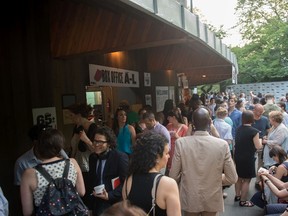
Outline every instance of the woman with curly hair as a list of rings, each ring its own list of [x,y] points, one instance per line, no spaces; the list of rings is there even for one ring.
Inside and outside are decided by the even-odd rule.
[[[162,135],[151,132],[146,132],[141,138],[137,140],[131,155],[127,178],[125,181],[122,192],[123,199],[128,199],[132,205],[135,205],[143,209],[148,215],[152,215],[153,210],[157,216],[167,215],[170,216],[180,216],[181,212],[178,187],[176,181],[171,178],[166,176],[158,175],[160,170],[165,167],[169,158],[169,152],[168,141]],[[157,182],[156,187],[156,198],[154,203],[152,200],[152,196],[151,192],[153,187],[154,181]]]

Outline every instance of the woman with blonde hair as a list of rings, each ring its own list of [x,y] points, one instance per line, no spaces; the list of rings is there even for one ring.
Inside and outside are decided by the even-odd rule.
[[[287,127],[283,124],[283,114],[279,111],[271,111],[269,114],[269,121],[272,127],[271,128],[268,134],[267,138],[263,136],[263,143],[264,147],[263,154],[264,167],[268,168],[277,163],[272,159],[274,158],[270,158],[269,154],[270,148],[271,150],[273,146],[278,145],[280,145],[287,153],[288,147],[288,131]]]
[[[232,132],[232,127],[224,120],[228,115],[228,110],[222,107],[219,107],[216,111],[216,118],[213,122],[213,123],[219,134],[220,138],[226,141],[229,146],[231,153],[232,156],[232,143],[233,139]]]

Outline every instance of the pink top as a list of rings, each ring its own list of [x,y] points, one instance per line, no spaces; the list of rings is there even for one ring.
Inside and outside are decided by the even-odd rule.
[[[171,148],[169,152],[170,157],[168,161],[167,166],[168,170],[170,170],[172,163],[172,159],[174,154],[175,146],[175,142],[177,138],[181,137],[182,137],[186,136],[187,130],[188,132],[188,128],[185,124],[181,124],[181,125],[178,129],[174,127],[172,123],[168,123],[168,125],[166,127],[169,132],[170,132],[171,140]],[[175,135],[177,134],[178,135],[176,139]]]

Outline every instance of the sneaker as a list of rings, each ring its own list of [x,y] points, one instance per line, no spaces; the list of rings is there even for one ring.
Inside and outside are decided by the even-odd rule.
[[[227,198],[228,194],[224,192],[223,193],[223,199]]]

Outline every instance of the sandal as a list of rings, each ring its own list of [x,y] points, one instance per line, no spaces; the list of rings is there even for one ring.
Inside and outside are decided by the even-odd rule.
[[[240,201],[241,197],[242,196],[235,196],[234,200],[235,202]]]
[[[244,207],[252,207],[255,205],[250,201],[240,201],[239,204],[239,206]]]

